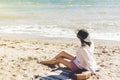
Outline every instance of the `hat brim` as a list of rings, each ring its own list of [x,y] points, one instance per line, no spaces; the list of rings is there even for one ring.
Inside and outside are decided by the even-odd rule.
[[[87,38],[83,39],[85,42],[91,42],[90,36],[88,34]]]

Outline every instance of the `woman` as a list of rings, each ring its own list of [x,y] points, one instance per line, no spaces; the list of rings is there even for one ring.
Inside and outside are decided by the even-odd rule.
[[[81,45],[78,49],[76,53],[76,56],[75,57],[71,55],[66,52],[63,51],[60,53],[55,57],[51,60],[47,61],[43,61],[39,62],[42,64],[49,65],[55,65],[61,63],[65,65],[67,67],[73,71],[75,71],[79,69],[85,69],[91,71],[92,75],[93,73],[94,75],[97,68],[96,63],[93,57],[94,46],[91,40],[90,41],[90,36],[87,30],[81,29],[77,34],[78,39],[81,41]],[[64,59],[69,59],[67,60],[66,60]],[[71,61],[67,61],[69,60],[70,60]]]

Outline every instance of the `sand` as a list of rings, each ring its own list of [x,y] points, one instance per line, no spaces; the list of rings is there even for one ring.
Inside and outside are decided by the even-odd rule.
[[[40,38],[42,39],[25,38],[21,38],[11,37],[1,36],[0,39],[0,80],[32,80],[33,76],[36,75],[42,76],[42,75],[46,74],[52,69],[47,66],[43,65],[37,63],[37,61],[48,60],[52,59],[53,57],[62,51],[65,51],[72,54],[73,55],[75,55],[75,52],[78,47],[80,43],[77,39],[46,39]],[[101,69],[99,73],[101,75],[99,79],[95,79],[92,77],[89,79],[87,80],[119,80],[120,78],[120,42],[112,41],[106,41],[94,40],[95,46],[95,58],[97,63],[100,67]]]

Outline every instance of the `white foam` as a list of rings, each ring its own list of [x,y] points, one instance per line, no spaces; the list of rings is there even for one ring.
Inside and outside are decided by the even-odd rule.
[[[28,34],[32,36],[33,35],[35,35],[39,37],[39,36],[46,37],[51,37],[56,38],[58,37],[63,38],[61,37],[66,38],[74,38],[75,34],[73,33],[75,32],[69,29],[59,28],[52,26],[54,27],[48,26],[45,27],[45,26],[38,25],[40,26],[36,25],[38,26],[34,26],[28,25],[30,26],[26,26],[20,25],[22,26],[6,26],[0,27],[0,33],[5,33],[10,34],[8,33],[12,34],[16,33],[14,34],[26,34],[27,35]]]
[[[92,39],[107,40],[120,41],[120,32],[114,33],[110,32],[112,33],[108,32],[109,33],[105,32],[107,33],[92,33],[91,35]]]
[[[33,37],[34,34],[35,38],[37,35],[37,37],[41,37],[56,38],[76,38],[76,34],[73,30],[66,28],[58,28],[57,26],[53,25],[54,26],[50,25],[46,25],[48,26],[42,25],[20,25],[18,26],[1,26],[0,29],[0,33],[4,33],[5,35],[5,33],[10,34],[21,34],[28,35]],[[120,41],[120,32],[113,32],[115,33],[109,32],[102,32],[101,30],[101,33],[96,31],[95,33],[91,33],[91,38],[93,39],[108,40]]]

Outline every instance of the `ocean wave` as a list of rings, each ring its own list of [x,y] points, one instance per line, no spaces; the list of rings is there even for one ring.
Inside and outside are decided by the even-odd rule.
[[[1,26],[0,29],[0,34],[14,34],[12,35],[17,34],[15,35],[19,34],[17,35],[21,34],[24,35],[28,35],[32,37],[33,37],[34,34],[35,38],[37,35],[38,39],[40,37],[55,38],[76,38],[76,34],[74,30],[73,29],[63,28],[59,28],[59,27],[55,25],[51,26],[53,25],[20,25],[22,26],[18,25],[20,26]],[[109,32],[103,32],[101,29],[101,33],[99,30],[98,32],[93,30],[92,32],[91,30],[91,38],[94,39],[105,40],[109,40],[120,41],[120,32],[111,32],[113,31]]]

